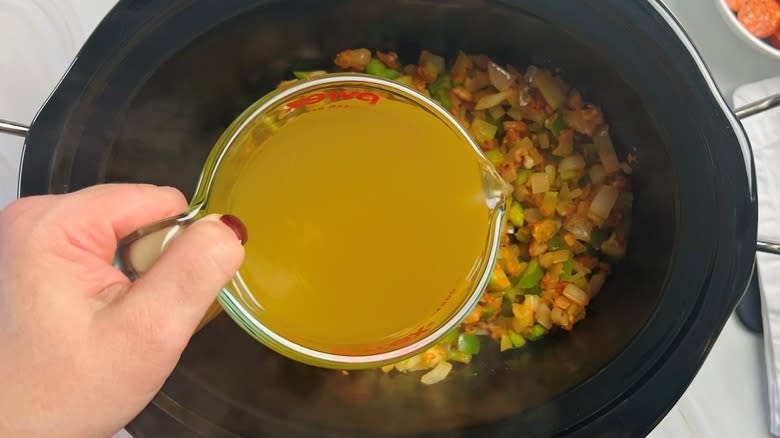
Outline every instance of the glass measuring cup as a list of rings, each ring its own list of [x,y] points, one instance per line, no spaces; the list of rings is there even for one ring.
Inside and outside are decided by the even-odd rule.
[[[360,140],[348,135],[334,140],[333,123],[352,122],[355,129],[375,123],[382,127],[378,135],[409,141],[398,129],[436,131],[442,143],[453,147],[447,153],[469,157],[469,173],[479,187],[479,201],[484,214],[484,235],[477,236],[480,240],[479,256],[463,275],[463,282],[443,296],[410,325],[408,321],[396,324],[400,311],[388,312],[378,309],[370,315],[372,328],[380,326],[376,334],[363,336],[359,341],[322,333],[285,320],[278,309],[284,302],[276,301],[249,280],[258,276],[259,262],[248,257],[231,282],[223,288],[218,297],[219,306],[213,305],[203,322],[218,313],[220,305],[237,324],[257,340],[285,356],[312,365],[342,369],[369,368],[395,362],[425,350],[457,326],[476,305],[489,280],[498,252],[505,197],[512,191],[487,160],[480,149],[449,112],[415,90],[394,82],[363,74],[330,74],[299,82],[265,96],[250,107],[233,122],[218,140],[204,166],[196,192],[186,214],[142,228],[121,242],[117,254],[118,265],[131,279],[141,275],[150,267],[168,243],[194,221],[210,213],[236,213],[248,224],[252,235],[248,245],[275,238],[265,230],[252,228],[253,220],[241,212],[251,201],[225,202],[246,175],[257,169],[256,158],[269,159],[277,141],[294,131],[309,135],[310,142],[300,142],[294,147],[308,147],[308,153],[322,152],[325,137],[337,144]],[[439,187],[421,187],[432,197],[458,198],[445,184]],[[355,173],[348,181],[357,190],[369,182],[353,167],[346,166],[342,174]],[[396,308],[403,296],[388,295],[373,298],[387,308]],[[324,311],[308,310],[315,322],[330,322],[326,302],[319,302]],[[339,290],[335,289],[318,291],[325,300],[337,299]],[[405,113],[407,124],[400,126],[391,116]],[[361,265],[343,269],[343,277],[348,277],[351,269],[361,269]],[[391,170],[414,173],[412,167]],[[407,242],[410,250],[415,250],[415,242]],[[389,266],[386,272],[391,276],[395,267]],[[364,331],[359,327],[351,327],[352,332]],[[326,187],[326,181],[311,181]],[[327,247],[321,256],[329,257]],[[244,191],[258,188],[238,187]],[[277,192],[286,190],[281,183]]]

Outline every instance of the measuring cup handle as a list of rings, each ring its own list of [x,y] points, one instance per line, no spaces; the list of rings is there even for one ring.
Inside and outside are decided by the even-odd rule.
[[[117,248],[114,265],[133,281],[145,273],[161,255],[167,245],[195,221],[195,215],[191,213],[187,213],[160,221],[137,230],[120,241]],[[198,331],[214,318],[222,312],[222,306],[215,300],[210,306],[196,329]]]
[[[182,233],[194,220],[193,215],[186,213],[178,216],[162,220],[139,229],[118,242],[114,265],[131,280],[135,280],[146,272],[161,255],[166,246],[176,237]]]

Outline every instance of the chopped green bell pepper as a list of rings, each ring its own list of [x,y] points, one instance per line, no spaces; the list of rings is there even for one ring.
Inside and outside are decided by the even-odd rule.
[[[480,351],[480,341],[478,336],[471,334],[463,333],[459,335],[457,345],[457,350],[463,353],[470,354],[478,354]]]
[[[379,59],[373,58],[367,64],[365,69],[366,73],[377,76],[383,77],[389,79],[394,79],[398,78],[401,74],[397,71],[386,67]]]
[[[414,86],[413,85],[413,79],[412,77],[408,75],[404,75],[397,78],[396,81],[397,83],[410,87]]]
[[[509,350],[513,348],[513,346],[508,334],[502,334],[500,338],[500,351],[503,352]]]
[[[518,228],[515,232],[515,238],[521,243],[528,243],[531,241],[531,237],[530,233],[522,228]]]
[[[566,260],[563,264],[562,271],[560,277],[560,279],[566,281],[571,279],[573,265],[571,260]]]
[[[473,118],[471,125],[470,130],[472,134],[479,143],[490,141],[494,139],[498,129],[497,126],[490,123],[484,120]]]
[[[511,330],[509,331],[508,332],[508,336],[514,348],[518,348],[523,347],[526,343],[526,339],[524,338],[519,334]]]
[[[449,351],[448,354],[448,359],[453,361],[458,362],[465,364],[469,364],[471,361],[473,355],[465,353],[458,351]]]
[[[528,266],[516,285],[518,287],[524,289],[530,289],[534,287],[534,286],[538,286],[544,274],[544,272],[540,265],[537,258],[532,258]]]
[[[541,288],[538,284],[528,289],[524,290],[524,294],[527,295],[539,295],[541,292]]]
[[[446,109],[447,111],[451,111],[452,109],[452,102],[450,97],[448,93],[444,92],[442,93],[438,93],[434,95],[433,94],[434,99],[440,103],[442,107]]]
[[[545,334],[545,330],[542,326],[538,324],[534,324],[530,331],[526,336],[526,338],[530,341],[534,341],[538,340],[544,336]]]
[[[530,169],[528,169],[522,168],[517,171],[517,176],[515,182],[516,185],[521,185],[526,183],[527,182],[530,175],[532,173]]]
[[[442,74],[435,80],[428,85],[428,89],[432,97],[440,103],[443,107],[449,111],[452,107],[451,99],[449,95],[449,91],[452,87],[448,74]]]
[[[460,334],[460,330],[459,328],[455,328],[446,334],[439,342],[441,344],[446,345],[455,343],[457,341]]]
[[[293,74],[296,78],[300,80],[308,78],[313,73],[324,73],[321,71],[294,71]]]
[[[565,121],[562,114],[558,113],[556,118],[551,121],[549,125],[550,130],[554,136],[558,137],[561,131],[568,128],[568,126]]]
[[[495,150],[490,150],[485,153],[485,155],[490,162],[496,167],[503,163],[505,159],[504,154],[499,150],[493,149]]]
[[[547,242],[548,249],[552,251],[556,251],[568,247],[565,243],[560,234],[557,233],[551,237]]]
[[[524,223],[525,219],[523,213],[523,209],[519,203],[515,202],[510,208],[509,213],[509,219],[511,223],[517,227],[521,227]]]
[[[509,279],[506,274],[498,263],[495,264],[489,280],[488,287],[489,291],[502,291],[507,289],[511,287],[511,283]]]
[[[501,316],[509,317],[513,317],[512,306],[512,299],[506,296],[502,299],[501,310]]]

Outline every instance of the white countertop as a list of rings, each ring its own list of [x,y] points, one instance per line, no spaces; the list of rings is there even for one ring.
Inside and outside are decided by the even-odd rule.
[[[0,0],[0,117],[23,123],[30,122],[85,40],[116,0]],[[769,437],[767,393],[761,339],[745,330],[733,316],[719,337],[703,367],[681,399],[669,414],[651,434],[652,438],[719,437]],[[747,47],[723,24],[711,0],[666,0],[696,44],[729,102],[734,89],[741,84],[780,74],[780,62],[760,59],[757,55],[758,51]],[[0,208],[16,197],[18,172],[22,143],[21,139],[0,135]]]

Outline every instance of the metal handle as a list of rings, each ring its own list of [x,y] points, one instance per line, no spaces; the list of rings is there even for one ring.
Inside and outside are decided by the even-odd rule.
[[[743,120],[748,117],[755,115],[775,107],[780,106],[780,93],[778,93],[761,100],[751,103],[736,109],[734,113],[738,119]]]
[[[759,240],[756,247],[757,251],[776,255],[780,255],[780,243],[768,242]]]
[[[734,113],[737,118],[741,120],[773,108],[780,106],[780,93],[778,93],[736,109]],[[759,240],[756,247],[757,251],[771,254],[780,255],[780,243],[763,241]]]
[[[26,137],[29,131],[29,126],[5,120],[0,119],[0,133],[2,133],[19,136],[20,137]]]

